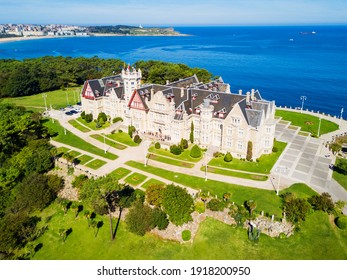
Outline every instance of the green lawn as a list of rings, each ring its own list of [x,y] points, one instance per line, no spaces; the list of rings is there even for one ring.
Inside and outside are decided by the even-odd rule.
[[[73,87],[66,90],[67,91],[59,90],[51,91],[45,93],[47,97],[46,98],[47,106],[49,109],[51,104],[53,109],[58,109],[62,107],[66,107],[68,102],[70,106],[78,103],[78,97],[81,91],[81,87]],[[21,97],[11,98],[6,98],[2,100],[8,103],[13,103],[17,105],[31,108],[29,107],[42,107],[43,111],[45,107],[44,99],[42,93],[34,95]]]
[[[200,158],[192,158],[190,155],[190,149],[187,149],[183,151],[180,155],[176,155],[172,154],[169,150],[165,150],[161,148],[160,149],[156,149],[153,145],[149,148],[149,152],[160,155],[173,158],[173,159],[180,160],[189,161],[194,163],[199,161],[202,159]]]
[[[170,158],[163,157],[155,154],[150,154],[149,156],[149,160],[153,160],[165,163],[172,165],[179,166],[179,167],[192,168],[194,167],[194,164],[177,160]]]
[[[118,180],[122,179],[123,178],[129,174],[131,173],[131,171],[125,168],[121,167],[118,168],[110,173],[113,176]]]
[[[102,150],[94,146],[75,135],[69,131],[67,129],[67,133],[65,136],[64,132],[64,128],[60,125],[58,121],[54,121],[54,123],[53,123],[49,120],[45,119],[47,120],[44,120],[44,125],[50,129],[50,131],[57,133],[57,135],[53,137],[53,140],[81,149],[99,156],[113,160],[117,158],[117,156],[113,154],[108,152],[106,153]]]
[[[134,172],[126,178],[125,179],[124,181],[132,186],[137,186],[143,182],[147,179],[147,176],[144,175],[139,173]]]
[[[79,164],[84,165],[88,162],[92,160],[94,158],[88,155],[83,155],[77,158],[77,159],[79,162]]]
[[[268,178],[268,176],[253,174],[240,172],[229,170],[221,169],[214,167],[212,167],[208,166],[207,171],[211,173],[220,174],[222,175],[235,177],[253,180],[260,181],[266,181]],[[205,167],[201,167],[201,169],[199,170],[205,171]]]
[[[93,121],[88,123],[83,119],[81,118],[83,117],[78,117],[76,120],[86,126],[92,130],[101,130],[106,128],[110,126],[110,123],[108,122],[105,123],[99,128],[96,127],[96,123],[93,119]]]
[[[70,149],[65,147],[58,147],[57,150],[57,154],[59,155],[64,153],[68,153],[66,152],[70,151]]]
[[[281,154],[285,148],[287,144],[283,142],[275,141],[274,146],[278,148],[277,152],[266,155],[267,154],[263,155],[259,158],[259,162],[254,161],[254,162],[245,161],[235,158],[230,162],[225,162],[223,157],[214,158],[207,164],[211,166],[226,168],[237,170],[241,170],[251,172],[269,174],[274,165]]]
[[[75,158],[81,155],[81,153],[77,151],[72,150],[72,151],[69,152],[69,154]]]
[[[335,179],[346,191],[347,189],[347,175],[345,175],[341,173],[339,173],[335,171],[333,171],[333,179]],[[337,157],[335,164],[336,166],[340,160],[341,162],[342,160],[347,161],[346,159],[338,158]]]
[[[146,189],[150,186],[155,185],[164,185],[166,184],[156,179],[152,178],[151,178],[141,185],[142,188]]]
[[[100,168],[101,167],[106,164],[106,162],[102,160],[98,159],[96,159],[92,161],[87,164],[86,165],[86,166],[95,170]]]
[[[275,115],[280,117],[284,120],[290,121],[291,125],[301,127],[301,130],[309,132],[314,136],[315,135],[316,136],[318,132],[319,124],[319,118],[315,116],[303,113],[283,110],[276,110],[276,111]],[[335,123],[321,118],[320,135],[328,133],[334,131],[338,129],[338,124]]]
[[[68,122],[77,129],[81,131],[82,132],[88,132],[91,130],[82,125],[78,122],[75,120],[69,120]]]
[[[98,134],[93,134],[95,135],[91,135],[91,137],[103,143],[104,143],[105,140],[106,145],[113,147],[120,150],[123,150],[127,148],[127,146],[120,144],[114,141],[110,140],[107,138],[104,139],[104,137]]]
[[[65,216],[63,210],[55,203],[40,212],[41,219],[40,226],[48,225],[48,229],[40,238],[33,242],[35,246],[42,243],[42,248],[31,258],[38,260],[115,260],[119,259],[138,260],[179,260],[278,260],[328,260],[332,259],[341,260],[347,260],[347,231],[340,230],[330,223],[327,214],[319,211],[310,214],[301,226],[301,231],[286,239],[272,238],[262,234],[256,244],[248,240],[247,231],[242,228],[234,228],[210,218],[201,223],[193,243],[180,244],[176,242],[161,239],[154,235],[149,233],[142,237],[133,234],[128,231],[125,223],[121,221],[114,241],[110,241],[108,217],[96,215],[95,220],[103,223],[95,239],[93,227],[89,227],[86,218],[80,213],[76,220],[73,213],[70,209]],[[63,244],[59,234],[59,228],[71,229],[71,233]]]
[[[106,136],[116,141],[124,144],[128,146],[138,146],[138,144],[133,141],[127,133],[123,132],[115,132],[117,133],[106,135]]]
[[[276,196],[276,192],[272,191],[243,186],[212,180],[205,181],[204,178],[178,173],[148,165],[145,168],[144,164],[132,161],[125,163],[130,166],[164,178],[171,181],[197,190],[201,190],[205,192],[209,192],[212,196],[216,195],[222,199],[223,194],[228,192],[232,194],[231,200],[238,204],[242,204],[247,200],[254,199],[257,203],[257,210],[266,212],[264,213],[274,214],[278,217],[281,217],[282,211],[280,207],[281,205],[279,196]]]

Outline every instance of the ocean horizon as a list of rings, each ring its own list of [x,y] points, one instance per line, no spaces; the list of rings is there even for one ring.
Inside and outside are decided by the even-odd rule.
[[[191,67],[205,68],[216,76],[221,76],[225,82],[230,84],[231,91],[236,94],[241,88],[244,93],[253,89],[258,89],[263,97],[268,100],[275,100],[277,106],[302,107],[300,96],[305,96],[304,110],[313,110],[340,117],[341,108],[347,108],[347,25],[299,25],[297,26],[191,26],[187,27],[179,26],[173,28],[178,31],[192,36],[153,37],[149,36],[85,37],[68,37],[8,42],[0,43],[0,59],[23,59],[47,56],[57,56],[114,58],[119,59],[131,64],[139,60],[160,60],[170,62],[186,64]]]

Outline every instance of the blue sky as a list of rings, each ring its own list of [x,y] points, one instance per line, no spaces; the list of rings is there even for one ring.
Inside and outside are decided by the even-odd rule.
[[[121,0],[55,0],[0,0],[0,23],[38,23],[42,24],[55,23],[88,25],[93,24],[97,25],[108,24],[127,24],[148,26],[153,25],[171,26],[194,25],[253,25],[320,24],[347,24],[347,0],[159,0]]]

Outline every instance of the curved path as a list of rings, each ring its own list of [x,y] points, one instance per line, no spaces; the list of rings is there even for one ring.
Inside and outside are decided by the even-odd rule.
[[[93,131],[85,133],[77,129],[70,124],[68,120],[76,118],[76,116],[67,116],[61,111],[52,110],[49,113],[52,118],[59,120],[61,125],[79,137],[99,148],[110,152],[119,156],[116,160],[109,160],[104,158],[100,158],[108,163],[97,170],[89,170],[91,174],[98,176],[103,176],[120,167],[124,167],[128,169],[145,175],[148,177],[157,179],[166,183],[172,183],[167,180],[149,173],[129,167],[124,163],[131,160],[141,162],[145,162],[148,149],[151,142],[144,140],[138,147],[129,147],[123,150],[119,150],[109,146],[106,146],[101,142],[89,136],[92,134],[100,134],[104,133],[108,134],[111,130],[116,129],[114,125],[110,128],[103,130]],[[297,135],[298,130],[293,134],[289,130],[290,136],[288,138],[288,126],[284,127],[279,124],[276,128],[276,138],[278,135],[278,140],[288,142],[288,145],[273,169],[267,181],[257,181],[233,177],[210,173],[207,173],[207,179],[211,179],[228,183],[240,185],[247,187],[252,187],[270,190],[275,190],[279,187],[281,189],[285,188],[296,182],[300,181],[307,182],[294,176],[294,172],[284,172],[279,179],[279,173],[275,171],[277,167],[282,165],[294,152],[292,148],[296,145],[295,141],[303,139],[297,138],[302,136]],[[198,161],[192,169],[185,168],[150,160],[150,165],[175,172],[182,173],[205,178],[206,173],[199,168],[204,164],[205,160]],[[347,192],[340,186],[336,182],[329,185],[329,189],[326,185],[322,187],[311,183],[313,182],[308,182],[314,189],[320,193],[324,191],[331,193],[334,199],[347,200]],[[311,173],[315,175],[316,168],[320,167],[320,161],[326,159],[321,156],[317,158],[317,166],[312,167]],[[342,121],[341,130],[334,132],[339,134],[347,131],[347,121]],[[318,143],[317,149],[313,154],[318,157],[321,153],[326,153],[326,151],[320,148],[320,144]],[[307,137],[308,144],[307,147],[311,146],[311,141],[318,140],[322,140]],[[53,142],[57,146],[68,146],[61,143]],[[295,157],[294,161],[299,163],[299,159]],[[334,181],[325,179],[329,184]],[[330,120],[328,116],[320,116],[328,119]],[[80,151],[73,147],[69,148]],[[332,137],[328,134],[327,138]],[[277,183],[280,178],[280,184]],[[197,192],[192,189],[191,192]],[[305,154],[304,151],[300,154]],[[84,150],[82,152],[87,154]],[[332,157],[328,159],[331,161]],[[99,157],[92,155],[94,157]]]

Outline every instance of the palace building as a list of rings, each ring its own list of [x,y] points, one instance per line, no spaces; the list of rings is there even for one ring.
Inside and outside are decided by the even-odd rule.
[[[86,81],[82,90],[82,110],[96,118],[101,111],[107,114],[110,118],[121,117],[123,121],[122,126],[126,127],[130,125],[134,126],[142,138],[152,137],[170,144],[177,144],[182,138],[189,139],[192,123],[194,128],[194,142],[201,146],[224,152],[228,151],[234,156],[240,158],[246,158],[248,142],[252,141],[252,156],[254,160],[263,154],[271,153],[274,141],[275,129],[275,121],[274,117],[275,109],[274,101],[267,101],[262,98],[258,90],[252,90],[243,95],[241,91],[235,94],[230,92],[230,85],[223,82],[222,78],[206,83],[200,83],[196,75],[177,81],[171,82],[167,81],[166,85],[150,84],[141,84],[142,75],[141,70],[128,67],[118,75]]]

